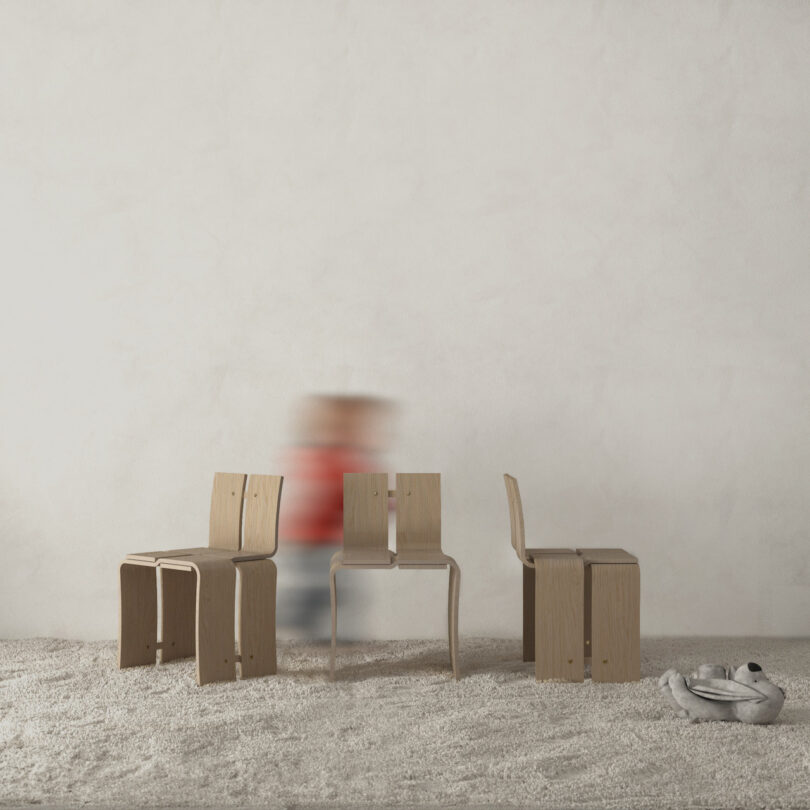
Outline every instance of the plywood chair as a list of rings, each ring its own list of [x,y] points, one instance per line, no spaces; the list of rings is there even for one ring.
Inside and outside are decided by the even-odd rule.
[[[218,473],[214,477],[209,528],[209,546],[132,554],[127,556],[120,567],[121,596],[120,601],[119,667],[154,664],[159,649],[162,662],[195,655],[197,659],[197,683],[235,679],[235,665],[240,662],[242,678],[276,673],[275,620],[276,567],[271,559],[277,548],[279,503],[283,478],[278,476],[252,475],[248,481],[246,475]],[[162,606],[161,641],[158,637],[156,570],[160,570]],[[237,570],[239,574],[239,596],[238,653],[235,649],[234,629]],[[241,526],[244,511],[244,534]]]
[[[639,570],[637,558],[620,549],[526,548],[522,503],[517,480],[513,476],[504,475],[510,514],[512,545],[523,566],[523,661],[535,661],[535,677],[540,681],[583,681],[585,658],[591,658],[593,680],[618,682],[640,679],[639,612]]]
[[[457,659],[460,574],[457,562],[441,552],[441,523],[440,478],[439,474],[397,474],[397,490],[387,490],[387,474],[348,474],[344,475],[344,549],[333,556],[330,568],[330,580],[332,615],[332,641],[329,672],[334,676],[336,650],[337,606],[336,573],[343,568],[406,568],[417,569],[449,567],[448,628],[451,665],[456,679],[459,675]],[[396,497],[397,553],[391,552],[388,547],[388,497]]]

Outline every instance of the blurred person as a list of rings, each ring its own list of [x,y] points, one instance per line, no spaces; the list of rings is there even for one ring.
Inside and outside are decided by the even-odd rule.
[[[331,637],[331,616],[329,574],[330,558],[342,545],[343,511],[343,473],[348,472],[385,472],[381,454],[386,445],[392,406],[388,401],[368,396],[345,396],[313,395],[305,398],[296,408],[294,444],[286,451],[282,468],[285,478],[280,515],[280,538],[278,627],[280,634],[295,638],[324,640]],[[352,606],[352,589],[340,583],[340,606]]]

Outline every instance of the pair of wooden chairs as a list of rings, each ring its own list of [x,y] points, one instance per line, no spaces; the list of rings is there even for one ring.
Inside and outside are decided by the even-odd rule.
[[[337,622],[337,597],[336,574],[339,569],[449,569],[448,616],[448,631],[451,665],[454,677],[458,680],[458,613],[460,582],[460,570],[455,560],[441,551],[441,503],[439,474],[396,474],[396,490],[388,490],[388,475],[384,473],[346,474],[344,478],[343,497],[343,549],[333,556],[330,567],[332,626],[330,673],[334,678],[335,666]],[[388,498],[396,498],[396,553],[388,548]]]
[[[523,566],[523,661],[534,661],[537,681],[584,681],[585,660],[590,658],[592,680],[598,682],[624,682],[640,680],[640,571],[637,558],[622,549],[574,549],[526,548],[522,504],[517,480],[509,475],[504,475],[510,512],[512,545]]]
[[[210,514],[209,546],[128,554],[120,567],[119,668],[155,663],[158,651],[162,662],[196,655],[198,684],[235,679],[237,662],[243,678],[276,673],[275,611],[277,570],[271,558],[277,550],[279,504],[283,480],[281,476],[216,473],[214,477]],[[235,646],[235,623],[237,572],[239,580],[238,651]],[[158,638],[157,572],[160,576],[161,606],[160,641]]]

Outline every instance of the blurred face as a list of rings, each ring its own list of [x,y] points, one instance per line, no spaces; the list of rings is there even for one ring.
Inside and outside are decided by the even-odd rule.
[[[388,407],[380,403],[365,403],[357,405],[354,409],[350,420],[351,428],[351,438],[353,446],[374,453],[382,452],[387,448],[390,417]]]
[[[384,402],[346,399],[325,397],[312,397],[304,401],[298,429],[299,441],[306,444],[322,444],[347,446],[373,453],[383,452],[388,445],[391,408]]]

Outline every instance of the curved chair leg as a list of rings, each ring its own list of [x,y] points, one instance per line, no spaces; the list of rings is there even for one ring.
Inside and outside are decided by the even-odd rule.
[[[277,567],[270,559],[263,559],[236,563],[240,576],[240,607],[238,628],[242,678],[272,675],[277,673],[276,642],[276,595]]]
[[[448,636],[450,660],[451,668],[453,665],[453,589],[454,579],[453,568],[450,564],[448,567],[449,574],[448,597]]]
[[[330,662],[330,678],[334,679],[335,668],[336,648],[337,614],[336,581],[336,573],[339,566],[333,566],[330,566],[330,588],[331,610],[331,639]]]
[[[458,613],[460,589],[460,570],[456,562],[452,562],[449,566],[448,624],[448,631],[450,651],[450,659],[455,680],[459,680],[458,655]]]
[[[236,568],[230,560],[196,560],[193,565],[197,573],[196,625],[197,681],[200,686],[215,681],[235,680],[235,644],[234,625]]]
[[[157,593],[156,570],[153,565],[140,565],[123,562],[120,567],[119,653],[118,658],[119,668],[141,665],[155,664],[157,647]]]

